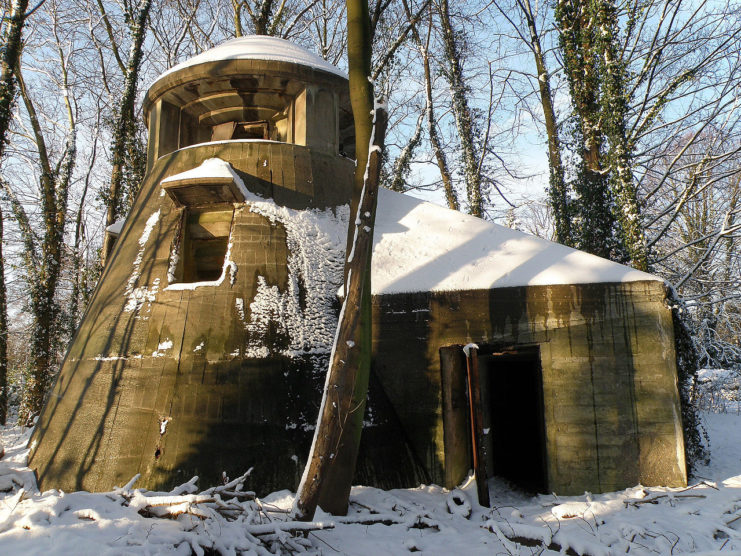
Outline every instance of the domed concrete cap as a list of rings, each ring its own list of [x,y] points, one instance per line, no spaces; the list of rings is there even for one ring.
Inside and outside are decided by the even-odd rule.
[[[260,60],[284,62],[292,63],[331,73],[346,79],[347,75],[338,68],[315,54],[294,43],[281,38],[257,35],[250,35],[229,40],[187,60],[177,65],[160,75],[156,82],[168,75],[199,64],[230,60]]]

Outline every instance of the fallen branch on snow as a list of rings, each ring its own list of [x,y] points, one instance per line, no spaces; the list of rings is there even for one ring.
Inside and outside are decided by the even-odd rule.
[[[677,494],[669,493],[667,494],[660,494],[649,498],[624,500],[624,503],[626,508],[630,506],[637,507],[643,504],[658,504],[660,499],[667,498],[670,502],[675,499],[692,498],[706,498],[706,496],[701,494]]]
[[[220,522],[238,522],[242,537],[240,551],[256,549],[258,553],[287,551],[291,553],[302,552],[311,547],[311,541],[305,538],[308,532],[334,528],[334,522],[307,522],[286,520],[286,511],[260,503],[253,492],[241,490],[244,483],[252,469],[237,479],[195,494],[197,476],[166,494],[150,492],[142,489],[132,490],[138,475],[123,487],[115,489],[108,497],[122,497],[125,504],[135,508],[141,516],[152,518],[176,519],[184,515],[194,516],[206,527],[213,521],[218,527]],[[216,546],[206,546],[201,543],[201,549],[213,550]]]

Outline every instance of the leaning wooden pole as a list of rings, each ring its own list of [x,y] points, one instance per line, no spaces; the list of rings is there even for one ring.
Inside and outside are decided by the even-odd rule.
[[[488,477],[486,469],[486,452],[484,440],[483,414],[482,410],[481,385],[478,364],[478,347],[474,344],[469,344],[463,348],[466,356],[467,366],[467,381],[469,400],[471,435],[474,472],[476,477],[478,501],[481,506],[489,507],[490,501],[488,486]]]
[[[367,0],[347,0],[348,34],[348,58],[351,100],[355,123],[357,164],[354,183],[345,267],[344,301],[340,314],[313,443],[294,504],[293,513],[297,519],[311,520],[318,505],[332,514],[346,514],[359,445],[369,377],[371,344],[370,267],[377,196],[387,115],[383,108],[373,106],[373,88],[370,78],[370,30]]]

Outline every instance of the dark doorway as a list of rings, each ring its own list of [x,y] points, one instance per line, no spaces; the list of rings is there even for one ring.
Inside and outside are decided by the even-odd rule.
[[[547,492],[547,483],[542,378],[539,350],[536,346],[497,351],[487,350],[482,346],[479,357],[482,392],[482,404],[484,408],[484,427],[488,457],[487,466],[490,475],[500,476],[529,492]]]

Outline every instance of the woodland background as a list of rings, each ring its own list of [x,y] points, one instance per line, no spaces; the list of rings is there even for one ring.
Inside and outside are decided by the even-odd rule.
[[[658,274],[673,286],[692,341],[695,368],[741,369],[741,5],[733,1],[647,0],[477,0],[450,3],[446,0],[370,0],[374,89],[387,99],[389,117],[381,185],[433,199],[447,206]],[[141,113],[141,97],[158,73],[231,37],[265,33],[293,41],[346,69],[345,1],[336,0],[138,0],[0,1],[2,73],[0,87],[0,133],[4,134],[0,155],[0,423],[6,420],[8,403],[20,404],[19,418],[27,424],[38,414],[59,362],[95,287],[107,250],[105,227],[125,216],[141,182],[146,158],[146,134]]]

